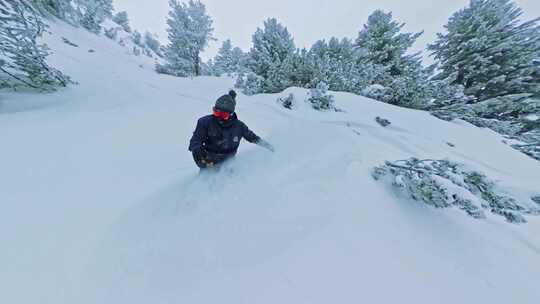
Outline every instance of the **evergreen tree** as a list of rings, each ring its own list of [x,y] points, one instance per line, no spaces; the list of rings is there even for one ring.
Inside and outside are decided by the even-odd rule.
[[[273,18],[265,21],[263,29],[258,28],[252,38],[253,46],[249,53],[249,57],[247,61],[247,67],[254,73],[263,79],[262,90],[269,93],[279,92],[293,84],[291,79],[295,50],[295,45],[292,37],[286,28],[275,19]]]
[[[101,31],[101,23],[107,18],[111,18],[112,16],[113,7],[112,0],[74,0],[79,9],[80,16],[80,22],[82,26],[89,30],[97,33]]]
[[[213,68],[214,74],[218,75],[226,74],[230,74],[241,71],[242,62],[244,58],[244,52],[240,48],[236,47],[233,48],[231,40],[228,39],[223,42],[222,46],[219,50],[213,61]]]
[[[199,1],[190,0],[188,3],[180,3],[176,0],[170,0],[169,2],[171,9],[167,22],[169,43],[165,49],[165,57],[168,63],[158,70],[178,76],[184,77],[193,75],[197,76],[201,75],[201,61],[200,54],[207,46],[212,37],[213,30],[211,17],[207,15],[205,6]]]
[[[153,51],[157,56],[162,57],[163,55],[161,49],[161,45],[157,37],[157,35],[151,34],[151,33],[147,31],[144,36],[144,45],[149,49]]]
[[[66,86],[69,82],[69,78],[50,66],[46,62],[46,58],[49,54],[48,48],[44,45],[38,43],[37,40],[42,34],[46,27],[33,7],[24,0],[0,0],[0,87],[9,87],[24,86],[39,89],[51,89],[57,86]]]
[[[364,80],[356,63],[357,58],[351,41],[345,38],[341,40],[333,37],[327,42],[323,40],[317,41],[306,55],[308,67],[308,71],[311,70],[311,75],[309,81],[306,85],[312,89],[321,82],[328,84],[330,90],[337,91],[341,91],[356,92],[358,88],[363,86]]]
[[[235,87],[240,88],[245,95],[252,95],[257,94],[263,92],[263,87],[264,79],[260,76],[259,76],[252,72],[248,72],[247,74],[240,74],[236,82]]]
[[[307,49],[304,48],[296,51],[292,56],[292,60],[290,60],[292,68],[291,69],[292,73],[290,76],[290,81],[292,86],[303,87],[309,87],[316,75],[314,63],[312,59],[309,55],[309,53]]]
[[[240,47],[234,47],[232,51],[233,65],[234,67],[235,65],[236,72],[243,72],[246,70],[246,66],[247,58],[248,58],[247,53],[243,51]]]
[[[96,33],[101,31],[101,27],[100,24],[107,18],[112,18],[113,7],[112,0],[30,0],[30,3],[43,15],[52,15],[75,25],[80,25]],[[118,18],[124,18],[123,16]]]
[[[143,46],[142,34],[137,30],[134,30],[132,34],[132,40],[135,44],[139,46]]]
[[[479,102],[494,97],[510,94],[523,93],[539,94],[540,90],[540,64],[534,60],[540,58],[540,18],[525,22],[520,22],[519,18],[523,12],[512,0],[471,0],[469,6],[455,13],[445,26],[446,33],[439,33],[436,42],[428,47],[435,59],[439,61],[441,71],[435,78],[440,79],[453,78],[453,83],[464,86],[466,94],[474,95]]]
[[[422,33],[400,33],[405,24],[396,22],[392,18],[392,12],[386,13],[380,10],[377,10],[369,16],[368,21],[357,37],[355,45],[360,52],[362,60],[387,67],[390,76],[398,76],[403,74],[406,67],[410,64],[414,64],[420,61],[420,54],[406,55],[407,51]]]
[[[32,5],[38,10],[42,13],[46,14],[50,14],[59,18],[64,19],[66,18],[66,16],[73,12],[71,5],[72,0],[32,0]]]
[[[131,33],[131,28],[129,24],[129,19],[128,15],[126,11],[121,11],[114,15],[112,20],[123,28],[126,32]]]
[[[370,80],[371,84],[377,84],[386,87],[388,94],[383,101],[408,107],[422,107],[429,99],[429,78],[431,70],[422,67],[420,54],[407,54],[408,50],[422,33],[401,33],[404,23],[398,23],[392,19],[392,14],[378,10],[369,16],[368,21],[360,32],[355,44],[359,54],[358,63],[362,71],[367,66],[373,73]]]

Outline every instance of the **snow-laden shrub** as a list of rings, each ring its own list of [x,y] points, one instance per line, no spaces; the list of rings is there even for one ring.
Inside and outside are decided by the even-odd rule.
[[[308,101],[314,109],[319,110],[325,110],[334,109],[334,96],[328,93],[328,86],[325,82],[320,82],[317,86],[309,91],[308,96]]]
[[[420,160],[412,157],[411,159],[392,162],[388,161],[383,165],[374,168],[372,175],[375,180],[386,182],[398,188],[409,197],[416,200],[437,208],[457,207],[473,217],[479,219],[486,218],[485,211],[489,211],[497,215],[503,216],[509,223],[526,223],[525,214],[540,214],[540,209],[534,209],[529,206],[520,204],[516,199],[500,191],[495,183],[482,173],[468,169],[465,165],[446,160]]]
[[[236,88],[241,89],[242,93],[246,95],[252,95],[262,93],[262,87],[264,82],[263,78],[251,72],[246,74],[240,74],[237,79],[235,86]]]
[[[115,41],[120,45],[124,47],[136,56],[144,55],[154,59],[159,62],[163,55],[161,51],[161,46],[158,40],[153,35],[148,32],[147,31],[143,37],[138,31],[128,32],[121,26],[116,23],[108,21],[108,22],[103,23],[104,35],[108,38]]]
[[[162,51],[162,47],[158,39],[157,35],[151,34],[151,33],[147,31],[144,36],[144,45],[146,49],[152,51],[156,55],[159,57],[163,57]],[[152,52],[148,52],[146,53],[150,53]]]
[[[132,39],[133,43],[134,43],[139,46],[143,46],[142,35],[139,31],[135,30],[132,34]]]
[[[123,30],[130,33],[132,30],[130,26],[129,21],[128,13],[126,11],[123,11],[119,12],[113,16],[112,20],[123,28]]]
[[[288,96],[284,97],[279,97],[277,100],[278,104],[279,104],[285,108],[288,109],[292,109],[294,106],[295,102],[295,98],[294,94],[290,93]]]
[[[361,91],[361,95],[366,97],[369,98],[381,101],[387,99],[388,92],[388,88],[385,87],[379,84],[372,84],[374,85],[370,85]]]

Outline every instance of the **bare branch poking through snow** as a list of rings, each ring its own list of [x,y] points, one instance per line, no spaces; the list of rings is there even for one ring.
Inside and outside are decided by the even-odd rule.
[[[420,201],[437,208],[445,208],[456,206],[474,218],[481,219],[486,217],[485,210],[504,217],[511,223],[526,223],[525,214],[538,214],[539,210],[518,203],[516,199],[498,190],[495,183],[479,172],[467,169],[463,164],[455,163],[448,160],[420,160],[412,157],[411,159],[391,162],[387,161],[384,165],[375,167],[372,174],[375,180],[386,181],[394,186],[399,188],[414,200]]]
[[[279,104],[285,108],[287,109],[291,109],[294,107],[295,99],[294,95],[292,93],[285,97],[279,97],[277,100],[278,104]]]
[[[377,123],[383,127],[386,127],[392,124],[391,123],[389,120],[379,117],[376,117],[375,120]]]
[[[79,47],[79,46],[68,39],[64,37],[62,37],[62,40],[64,43],[73,47]]]

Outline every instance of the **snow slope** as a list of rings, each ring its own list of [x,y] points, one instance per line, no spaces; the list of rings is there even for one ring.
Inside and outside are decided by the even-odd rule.
[[[319,113],[301,105],[293,112],[279,107],[275,98],[293,92],[300,100],[307,92],[293,88],[279,95],[239,96],[238,116],[277,147],[275,155],[244,142],[232,171],[212,176],[198,176],[186,147],[197,118],[209,112],[214,100],[232,86],[232,80],[223,78],[182,79],[154,74],[152,61],[132,56],[113,41],[61,24],[53,24],[47,42],[56,53],[50,61],[81,84],[50,95],[0,93],[0,136],[2,144],[0,162],[0,303],[443,303],[537,303],[540,293],[540,219],[532,217],[527,225],[515,226],[493,216],[479,222],[456,210],[436,210],[401,197],[372,179],[369,170],[387,160],[410,158],[451,158],[483,171],[521,199],[540,192],[540,163],[506,146],[498,134],[463,123],[441,121],[423,112],[403,109],[349,94],[335,93],[337,104],[345,113]],[[391,128],[382,128],[373,121],[377,115],[393,121]],[[61,36],[77,44],[78,48],[62,43]]]

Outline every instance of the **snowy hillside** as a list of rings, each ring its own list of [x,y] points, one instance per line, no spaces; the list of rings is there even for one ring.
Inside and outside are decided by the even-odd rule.
[[[238,115],[257,133],[275,145],[277,152],[273,154],[244,142],[230,172],[200,177],[186,148],[197,118],[209,112],[216,98],[234,85],[227,77],[184,79],[155,74],[153,59],[133,56],[116,42],[64,24],[52,24],[46,42],[54,52],[49,61],[80,83],[50,95],[0,92],[0,136],[2,144],[0,163],[0,302],[5,303],[410,303],[537,303],[540,296],[540,217],[530,216],[526,225],[513,225],[492,214],[484,220],[473,219],[457,209],[435,209],[406,198],[372,178],[371,170],[386,161],[411,158],[453,159],[487,174],[504,189],[523,201],[540,193],[540,163],[502,143],[501,135],[460,122],[444,122],[424,112],[400,108],[350,94],[333,93],[340,112],[316,112],[302,102],[307,92],[296,88],[274,95],[239,96]],[[275,100],[294,92],[299,105],[293,110],[284,109]],[[393,124],[385,129],[375,122],[377,115],[390,120]],[[64,37],[78,46],[63,43]]]

